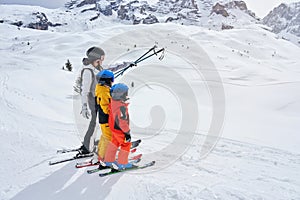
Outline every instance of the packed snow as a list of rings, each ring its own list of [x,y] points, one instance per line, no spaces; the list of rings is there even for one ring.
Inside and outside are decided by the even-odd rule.
[[[0,24],[1,39],[0,56],[0,103],[1,111],[0,122],[1,138],[0,149],[2,154],[0,186],[1,190],[0,199],[128,199],[299,199],[300,176],[298,172],[300,165],[300,138],[299,134],[300,124],[300,68],[299,47],[267,31],[258,25],[248,25],[238,29],[219,31],[210,30],[194,26],[184,26],[172,24],[141,25],[137,26],[108,24],[103,27],[85,31],[75,27],[76,32],[41,31]],[[96,174],[88,175],[85,168],[79,169],[74,168],[76,161],[52,166],[47,165],[49,161],[72,155],[56,155],[56,149],[80,146],[83,133],[78,131],[73,111],[81,108],[72,108],[76,97],[73,93],[72,87],[86,50],[93,45],[102,46],[107,54],[104,65],[108,65],[120,61],[133,61],[155,44],[166,49],[165,58],[160,61],[155,57],[147,60],[125,74],[122,78],[118,78],[117,82],[133,83],[134,87],[130,86],[130,110],[133,139],[143,138],[137,153],[144,153],[142,163],[154,160],[158,161],[153,168],[101,178]],[[212,150],[203,157],[202,151],[213,120],[214,113],[223,109],[225,115],[219,114],[223,123]],[[218,105],[224,105],[224,108],[214,107],[213,94],[216,89],[222,89],[224,98],[216,99]],[[74,66],[73,73],[62,69],[68,58]],[[190,132],[191,127],[181,130],[183,121],[189,125],[197,125],[194,131]],[[162,153],[165,147],[170,147],[173,152]],[[194,73],[193,67],[198,68],[201,74]],[[173,143],[179,135],[181,140]],[[178,74],[185,80],[178,80]],[[197,114],[196,119],[191,117]]]

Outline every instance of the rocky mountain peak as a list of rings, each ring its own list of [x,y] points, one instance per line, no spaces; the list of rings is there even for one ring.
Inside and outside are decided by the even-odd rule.
[[[256,20],[255,15],[249,11],[245,2],[243,1],[233,1],[225,4],[219,3],[215,0],[153,0],[149,1],[145,0],[72,0],[65,5],[65,13],[61,12],[57,12],[57,14],[51,12],[52,17],[48,18],[49,13],[43,13],[36,24],[32,24],[28,26],[29,22],[18,22],[19,26],[42,29],[47,30],[49,26],[82,23],[85,28],[90,22],[97,26],[97,19],[117,21],[127,24],[142,24],[165,23],[178,23],[188,25],[194,25],[206,27],[217,30],[230,29],[235,27],[237,22],[241,26],[244,24],[243,20],[249,20],[245,23],[251,23]],[[234,13],[235,10],[243,11],[242,12]],[[240,17],[240,15],[244,15],[247,17]],[[59,24],[51,24],[55,22]],[[29,15],[34,15],[34,12]],[[47,19],[50,18],[51,22]],[[104,18],[101,16],[107,16]]]
[[[233,2],[229,2],[225,4],[225,7],[229,9],[239,9],[245,11],[249,10],[248,9],[246,3],[243,1],[231,1]]]
[[[212,13],[214,13],[222,15],[223,17],[227,17],[231,15],[229,14],[228,10],[234,9],[237,9],[243,11],[247,14],[254,18],[256,18],[255,13],[249,10],[248,9],[246,3],[243,1],[232,1],[223,5],[220,3],[216,3],[212,8]]]
[[[272,10],[267,16],[263,18],[262,23],[272,28],[273,33],[289,33],[297,36],[300,37],[300,2],[296,3],[288,4],[283,3],[281,4],[277,7]]]

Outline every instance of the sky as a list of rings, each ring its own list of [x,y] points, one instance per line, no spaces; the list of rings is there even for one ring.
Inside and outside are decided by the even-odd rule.
[[[277,6],[281,3],[283,2],[288,3],[296,2],[300,2],[300,0],[244,0],[246,3],[249,9],[253,11],[258,17],[262,18],[268,14],[273,8]],[[57,8],[62,6],[67,2],[71,0],[0,0],[0,3],[11,4],[20,4],[33,5],[37,5],[49,8]]]
[[[44,7],[49,8],[56,8],[64,6],[65,3],[70,1],[72,0],[0,0],[0,3],[3,4],[16,4],[31,5],[35,5]]]

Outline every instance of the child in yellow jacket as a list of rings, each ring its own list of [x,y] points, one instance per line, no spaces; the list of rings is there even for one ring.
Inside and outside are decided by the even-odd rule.
[[[102,70],[102,71],[98,73],[96,77],[97,77],[98,84],[96,85],[95,92],[96,102],[98,107],[98,111],[99,121],[102,133],[98,144],[98,160],[103,160],[106,152],[107,147],[112,137],[112,133],[108,123],[110,109],[109,106],[111,100],[110,89],[114,80],[114,75],[112,71],[108,70]]]

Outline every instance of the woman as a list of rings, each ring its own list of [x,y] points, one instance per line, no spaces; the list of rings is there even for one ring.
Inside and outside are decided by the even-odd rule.
[[[83,58],[83,68],[81,72],[82,84],[81,98],[82,106],[81,114],[84,118],[89,119],[89,125],[84,138],[83,144],[80,148],[80,154],[89,154],[91,151],[90,143],[96,126],[97,111],[96,106],[95,93],[95,89],[97,82],[95,77],[98,72],[102,70],[102,63],[105,57],[105,53],[102,48],[96,47],[92,47],[87,50],[86,54],[87,58]]]

